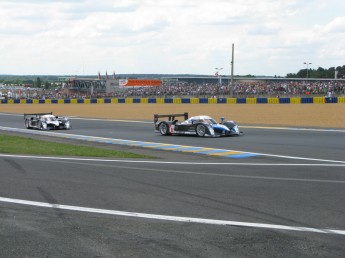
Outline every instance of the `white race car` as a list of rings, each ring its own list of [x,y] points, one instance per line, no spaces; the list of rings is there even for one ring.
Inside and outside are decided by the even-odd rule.
[[[60,129],[72,129],[71,124],[68,118],[67,117],[63,117],[55,116],[51,113],[42,113],[24,114],[25,127],[29,129],[33,129],[33,128],[41,130]]]

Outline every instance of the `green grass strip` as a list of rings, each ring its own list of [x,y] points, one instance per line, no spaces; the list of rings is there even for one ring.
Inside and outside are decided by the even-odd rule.
[[[146,155],[142,155],[129,152],[119,151],[94,147],[84,146],[62,143],[53,142],[41,140],[38,140],[26,137],[17,136],[2,134],[0,134],[0,153],[7,154],[30,154],[35,155],[76,156],[100,157],[119,158],[153,158],[152,156]]]

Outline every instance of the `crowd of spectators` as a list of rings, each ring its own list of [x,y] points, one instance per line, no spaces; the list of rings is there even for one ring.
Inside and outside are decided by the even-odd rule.
[[[172,83],[166,83],[158,87],[134,87],[123,89],[112,90],[107,93],[101,93],[96,91],[92,94],[89,92],[72,92],[65,88],[51,90],[37,89],[24,89],[13,91],[8,91],[7,98],[57,99],[68,98],[91,98],[114,97],[122,98],[131,97],[135,98],[140,97],[226,97],[230,96],[230,88],[228,85],[215,83],[188,83],[174,82]],[[292,80],[276,81],[251,81],[234,81],[233,97],[281,97],[304,96],[340,96],[345,95],[345,81],[341,80],[317,81],[296,81]]]
[[[278,81],[271,81],[267,82],[263,81],[237,81],[234,83],[233,94],[234,97],[259,97],[268,96],[280,97],[303,96],[307,95],[320,96],[336,96],[345,95],[345,81]],[[125,90],[112,93],[113,97],[148,97],[152,96],[163,97],[224,97],[230,95],[230,87],[224,84],[210,83],[197,84],[197,83],[172,83],[157,87],[147,87],[129,88]]]

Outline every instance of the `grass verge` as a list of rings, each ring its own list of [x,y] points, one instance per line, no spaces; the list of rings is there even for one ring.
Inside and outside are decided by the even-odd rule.
[[[21,154],[44,155],[79,156],[98,157],[121,158],[153,158],[152,156],[146,155],[142,155],[129,152],[120,151],[105,149],[94,147],[74,145],[73,144],[59,143],[34,139],[26,137],[17,136],[0,134],[0,153],[7,154]]]

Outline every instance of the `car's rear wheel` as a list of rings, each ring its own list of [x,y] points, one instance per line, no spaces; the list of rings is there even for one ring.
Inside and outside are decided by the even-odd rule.
[[[27,129],[30,129],[31,128],[29,124],[29,120],[27,118],[25,121],[25,125]]]
[[[167,123],[163,122],[159,125],[159,130],[162,136],[163,135],[167,135],[171,134],[169,132],[169,127]]]
[[[205,136],[206,132],[206,127],[204,125],[200,124],[198,126],[197,124],[196,130],[196,134],[200,137],[201,137]]]

